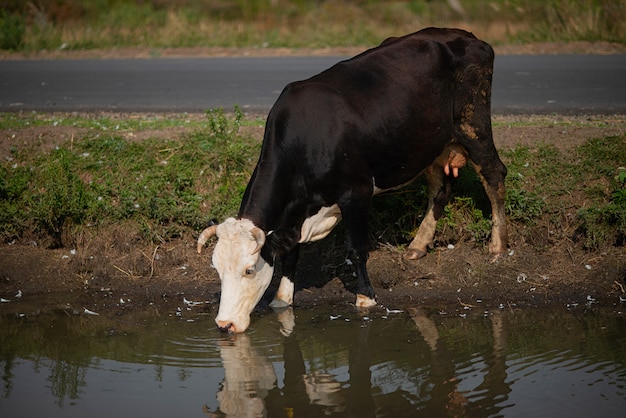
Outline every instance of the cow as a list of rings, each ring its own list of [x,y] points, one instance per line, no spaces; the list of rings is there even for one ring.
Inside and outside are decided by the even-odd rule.
[[[276,308],[293,304],[295,271],[300,244],[322,240],[342,218],[345,225],[347,258],[356,271],[356,306],[362,309],[376,305],[375,294],[367,274],[368,240],[367,212],[372,196],[406,185],[421,174],[425,174],[429,186],[427,210],[416,235],[405,251],[404,257],[412,261],[424,256],[433,241],[437,220],[441,215],[450,193],[451,180],[468,161],[473,165],[490,201],[492,212],[490,252],[496,257],[506,251],[508,240],[504,209],[506,167],[500,159],[493,142],[490,109],[494,53],[491,46],[468,32],[457,29],[428,28],[409,35],[387,39],[378,46],[337,64],[309,79],[290,83],[285,87],[268,115],[259,159],[245,191],[237,218],[230,218],[201,232],[197,243],[198,253],[210,237],[218,235],[211,262],[221,278],[221,298],[216,322],[219,329],[233,333],[245,331],[250,324],[250,314],[270,284],[278,260],[282,268],[280,283],[271,305]]]

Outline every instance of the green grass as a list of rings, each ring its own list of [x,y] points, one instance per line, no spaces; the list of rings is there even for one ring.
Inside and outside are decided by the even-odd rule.
[[[260,148],[259,140],[238,134],[242,116],[239,111],[234,118],[228,117],[221,111],[207,112],[207,127],[198,127],[183,138],[168,140],[151,138],[141,141],[130,140],[91,120],[82,120],[78,125],[101,126],[99,134],[77,139],[54,150],[50,154],[40,153],[33,154],[31,150],[14,151],[11,160],[0,164],[0,237],[6,241],[18,238],[25,234],[48,235],[53,241],[53,246],[67,245],[63,235],[77,227],[100,226],[127,220],[138,221],[151,236],[145,237],[154,240],[162,240],[177,236],[186,228],[200,229],[213,217],[221,218],[235,214]],[[41,122],[37,119],[29,119],[33,125]]]
[[[528,223],[545,215],[550,215],[553,223],[565,218],[565,212],[570,208],[576,208],[577,222],[575,237],[583,240],[583,245],[589,249],[597,249],[607,245],[624,245],[626,233],[626,169],[623,165],[626,160],[626,135],[590,139],[571,153],[565,154],[551,146],[543,145],[535,149],[521,147],[504,153],[509,169],[509,175],[507,183],[507,211],[510,220]]]
[[[488,2],[480,0],[463,0],[461,10],[444,1],[413,0],[407,1],[357,0],[334,1],[304,0],[223,0],[219,1],[181,0],[164,1],[98,0],[87,2],[76,0],[42,0],[35,2],[7,0],[0,18],[0,48],[30,52],[45,50],[71,50],[126,47],[146,47],[151,48],[207,46],[265,48],[271,47],[316,48],[334,46],[371,46],[380,43],[384,38],[412,32],[426,26],[460,26],[471,30],[487,41],[495,43],[571,40],[626,42],[626,8],[621,2],[612,0],[495,0]]]
[[[238,108],[232,115],[219,110],[208,110],[204,117],[180,115],[124,119],[120,117],[91,115],[0,114],[0,129],[9,132],[36,126],[86,128],[85,133],[47,152],[37,149],[37,143],[27,148],[13,148],[0,164],[0,239],[5,242],[28,237],[49,239],[51,246],[70,246],[81,231],[130,221],[139,226],[145,240],[162,242],[202,228],[213,218],[222,219],[235,215],[260,151],[260,138],[244,133],[241,127],[260,124],[259,119],[246,119]],[[626,227],[626,135],[590,139],[578,148],[562,151],[548,145],[501,150],[502,157],[508,167],[506,206],[507,217],[514,229],[531,234],[536,225],[547,224],[592,250],[608,245],[625,245]],[[490,205],[474,172],[466,166],[453,186],[453,195],[437,225],[443,240],[468,240],[484,246],[488,241],[490,230]],[[426,205],[425,181],[421,180],[408,187],[374,199],[370,216],[371,230],[376,240],[397,245],[406,243],[419,225]],[[145,130],[150,131],[187,126],[183,134],[150,136],[138,141],[132,134]]]

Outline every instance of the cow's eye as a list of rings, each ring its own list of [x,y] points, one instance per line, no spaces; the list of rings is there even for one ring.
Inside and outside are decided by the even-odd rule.
[[[245,273],[246,276],[252,276],[255,272],[255,267],[253,266],[251,267],[246,268]]]

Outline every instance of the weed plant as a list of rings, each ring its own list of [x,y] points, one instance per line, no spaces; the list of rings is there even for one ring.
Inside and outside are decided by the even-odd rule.
[[[599,138],[590,141],[578,148],[577,152],[581,167],[585,172],[592,173],[588,178],[585,190],[588,196],[599,204],[588,207],[583,207],[578,210],[578,214],[581,224],[577,232],[584,238],[584,246],[590,249],[597,249],[607,244],[620,245],[626,244],[626,169],[623,165],[626,161],[626,142],[624,136],[619,137]]]
[[[26,30],[26,26],[25,19],[21,16],[17,14],[10,14],[0,8],[0,49],[9,50],[17,50],[21,49],[24,43],[24,37]]]

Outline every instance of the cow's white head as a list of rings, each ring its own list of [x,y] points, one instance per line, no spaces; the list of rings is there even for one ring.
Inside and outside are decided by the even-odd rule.
[[[229,218],[220,224],[208,227],[200,235],[198,239],[198,253],[211,236],[217,235],[218,241],[213,252],[212,263],[218,272],[221,282],[221,296],[218,314],[216,318],[217,325],[221,330],[233,333],[245,331],[250,324],[250,314],[271,282],[274,268],[260,256],[260,251],[265,242],[265,233],[253,224],[250,220]]]

